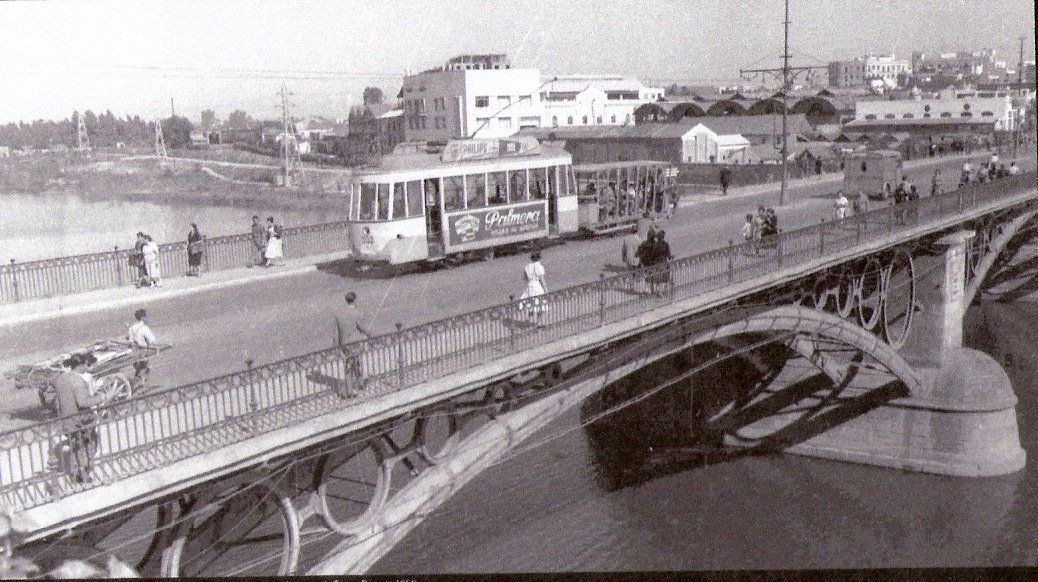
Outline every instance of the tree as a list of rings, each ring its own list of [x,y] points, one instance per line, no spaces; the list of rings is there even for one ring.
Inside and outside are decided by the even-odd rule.
[[[384,103],[385,99],[383,91],[377,87],[369,86],[364,89],[363,94],[363,103],[366,105],[380,104]]]
[[[164,143],[170,148],[185,148],[189,146],[191,142],[190,135],[194,125],[185,117],[179,116],[173,116],[161,121]]]
[[[235,110],[229,114],[226,124],[228,128],[237,129],[248,129],[254,125],[254,121],[245,111],[239,110]]]
[[[201,111],[200,122],[200,127],[202,130],[207,132],[215,127],[218,124],[215,112],[210,109]]]

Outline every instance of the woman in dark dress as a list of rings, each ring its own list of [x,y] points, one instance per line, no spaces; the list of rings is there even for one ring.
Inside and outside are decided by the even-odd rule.
[[[199,231],[197,224],[192,223],[190,231],[187,238],[187,244],[188,276],[199,276],[199,267],[201,263],[203,254],[203,236]]]

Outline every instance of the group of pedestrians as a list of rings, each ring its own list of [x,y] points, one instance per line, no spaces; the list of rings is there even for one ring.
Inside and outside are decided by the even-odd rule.
[[[248,266],[261,266],[268,267],[282,264],[283,256],[283,229],[281,225],[277,224],[272,216],[267,218],[265,225],[257,215],[252,216],[251,238],[253,249],[253,256],[252,261]]]
[[[673,258],[671,248],[666,239],[666,232],[653,225],[648,228],[645,241],[641,242],[635,251],[635,256],[638,261],[638,267],[651,269],[646,278],[651,293],[659,294],[665,291],[666,287],[670,282],[670,274],[667,265]]]
[[[778,219],[774,208],[759,205],[756,213],[747,213],[741,231],[744,242],[750,243],[754,254],[760,254],[761,250],[765,243],[767,238],[776,235],[780,232],[778,225]]]
[[[983,183],[1003,178],[1009,176],[1014,176],[1019,174],[1020,170],[1015,161],[1011,162],[1008,167],[1002,162],[996,152],[992,154],[990,160],[981,164],[978,168],[974,169],[970,160],[964,162],[960,176],[959,185],[961,187],[973,183]]]
[[[92,480],[93,463],[98,447],[98,422],[97,407],[106,404],[106,395],[96,392],[96,382],[88,369],[98,361],[92,353],[75,353],[63,362],[64,371],[55,381],[55,402],[61,423],[64,440],[54,443],[52,458],[56,465],[75,483],[84,483]],[[134,321],[128,328],[126,336],[127,344],[134,349],[152,347],[158,342],[147,322],[146,309],[137,309],[134,314]],[[132,392],[144,387],[150,369],[146,357],[133,362],[134,376],[131,382]]]
[[[131,267],[137,270],[136,287],[162,287],[162,282],[160,268],[158,262],[159,247],[150,235],[139,231],[136,235],[136,240],[133,251],[130,256]]]

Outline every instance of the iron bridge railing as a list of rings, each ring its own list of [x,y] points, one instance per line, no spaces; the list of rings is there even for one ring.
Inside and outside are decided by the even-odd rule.
[[[673,261],[662,268],[634,270],[543,295],[542,302],[514,301],[347,345],[351,353],[359,354],[366,382],[362,397],[345,400],[337,396],[332,379],[346,377],[345,359],[338,349],[324,350],[110,405],[100,410],[99,445],[92,484],[72,484],[52,462],[52,448],[63,437],[60,418],[0,434],[0,501],[15,509],[27,509],[47,502],[54,496],[112,482],[243,441],[265,433],[355,405],[359,401],[390,393],[651,310],[660,306],[752,280],[765,280],[781,267],[791,267],[962,212],[1036,187],[1036,177],[1031,173],[907,203],[778,234],[761,255],[749,243],[729,246]]]
[[[134,249],[117,249],[113,251],[17,263],[12,259],[10,264],[0,265],[0,304],[11,303],[40,298],[132,285],[137,282],[137,269],[129,263]],[[349,248],[347,222],[336,222],[283,229],[284,258],[291,259],[333,252]],[[250,234],[205,238],[202,271],[215,271],[243,267],[252,261],[253,246]],[[187,269],[187,242],[160,244],[158,257],[160,272],[168,277],[184,274]]]

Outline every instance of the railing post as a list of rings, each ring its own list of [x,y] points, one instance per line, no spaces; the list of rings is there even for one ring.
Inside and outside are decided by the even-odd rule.
[[[728,283],[732,284],[734,280],[734,243],[730,238],[728,241],[728,254],[727,273]]]
[[[119,286],[123,285],[125,280],[123,273],[123,263],[122,259],[119,255],[119,245],[114,245],[114,247],[117,277],[117,282]]]
[[[824,256],[825,252],[824,229],[825,223],[825,219],[821,217],[820,221],[819,236],[819,256]]]
[[[604,324],[605,298],[605,273],[600,272],[599,277],[599,316],[600,326]]]
[[[202,245],[203,253],[202,257],[204,264],[204,272],[210,272],[210,250],[209,248],[210,244],[208,238],[203,236],[202,241]]]
[[[403,343],[400,339],[399,336],[403,326],[403,322],[396,322],[395,325],[398,336],[396,343],[397,350],[398,382],[398,388],[401,389],[404,387],[404,364]]]
[[[962,189],[961,187],[958,191],[958,204],[957,209],[960,213],[961,212],[963,208],[963,194]],[[975,188],[975,186],[972,187]]]
[[[976,207],[977,202],[976,197],[976,185],[973,185],[972,190],[971,188],[972,194],[972,207]]]
[[[861,243],[862,232],[862,228],[864,220],[859,216],[855,216],[856,243],[857,244]]]
[[[250,432],[255,432],[255,425],[256,421],[254,413],[258,410],[259,406],[255,385],[253,371],[254,359],[248,358],[245,363],[247,367],[249,387],[249,399],[248,406],[251,412],[248,416],[248,422],[245,424]]]
[[[780,269],[783,265],[784,241],[784,237],[781,233],[775,236],[778,236],[776,245],[777,255],[777,264]]]
[[[508,326],[509,334],[509,342],[510,350],[514,352],[515,346],[515,324],[514,322]],[[509,301],[510,305],[517,309],[515,302],[515,295],[510,293],[509,297]]]
[[[19,283],[17,274],[17,270],[14,268],[15,264],[15,260],[13,257],[10,261],[12,268],[12,284],[14,295],[14,301],[19,303],[20,299],[20,294]]]

